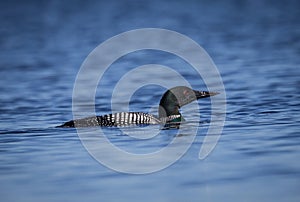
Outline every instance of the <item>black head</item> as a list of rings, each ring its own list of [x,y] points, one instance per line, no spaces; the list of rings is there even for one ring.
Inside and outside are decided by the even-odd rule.
[[[159,117],[165,117],[167,116],[180,114],[179,112],[179,108],[196,100],[199,99],[212,96],[217,94],[219,93],[213,92],[201,91],[197,91],[189,88],[185,86],[177,86],[166,91],[162,97],[160,101],[159,113]]]

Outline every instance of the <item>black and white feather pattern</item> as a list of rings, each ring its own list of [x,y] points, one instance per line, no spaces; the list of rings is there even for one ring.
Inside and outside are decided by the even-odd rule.
[[[131,125],[152,124],[163,124],[179,117],[181,116],[179,115],[174,115],[167,117],[160,118],[160,119],[150,114],[139,112],[120,112],[118,113],[110,114],[99,116],[89,117],[81,119],[78,119],[67,122],[59,127],[81,127],[102,126],[127,126]]]
[[[152,115],[140,112],[119,112],[121,113],[117,113],[100,116],[97,116],[98,124],[98,125],[103,126],[123,126],[135,124],[159,124],[160,122],[160,120]]]

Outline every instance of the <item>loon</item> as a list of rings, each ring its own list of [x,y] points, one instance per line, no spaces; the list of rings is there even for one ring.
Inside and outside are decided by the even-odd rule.
[[[65,128],[70,127],[86,127],[101,126],[107,127],[118,126],[122,126],[148,124],[162,124],[179,123],[185,119],[182,116],[179,111],[180,107],[190,103],[198,99],[209,97],[218,94],[217,92],[197,91],[185,86],[178,86],[167,90],[163,95],[160,101],[158,113],[160,114],[157,117],[153,115],[141,112],[122,112],[111,114],[104,115],[100,116],[96,116],[73,120],[67,122],[57,127],[61,127]]]

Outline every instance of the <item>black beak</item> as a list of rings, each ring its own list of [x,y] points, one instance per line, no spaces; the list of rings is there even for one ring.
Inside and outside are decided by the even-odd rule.
[[[213,96],[219,94],[218,92],[214,92],[202,91],[194,91],[195,94],[197,99],[205,98],[208,97]]]

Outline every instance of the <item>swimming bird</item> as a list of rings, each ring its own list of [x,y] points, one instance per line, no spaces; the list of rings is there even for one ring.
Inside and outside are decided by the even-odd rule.
[[[163,95],[160,101],[158,112],[159,112],[158,117],[151,114],[140,112],[122,112],[111,114],[90,117],[68,121],[61,125],[56,127],[86,127],[101,126],[105,127],[120,126],[126,126],[134,124],[136,125],[145,124],[162,124],[179,123],[184,120],[179,110],[183,106],[192,102],[198,99],[209,97],[220,93],[215,92],[201,91],[194,90],[188,87],[184,86],[177,86],[167,90]]]

